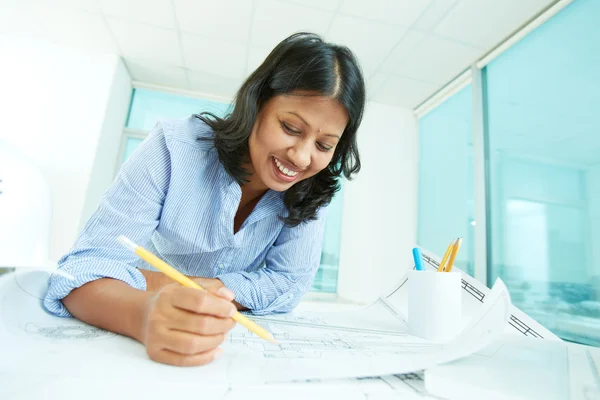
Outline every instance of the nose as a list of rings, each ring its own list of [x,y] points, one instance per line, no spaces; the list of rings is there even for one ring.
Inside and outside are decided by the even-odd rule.
[[[311,145],[309,140],[303,140],[295,143],[295,145],[290,147],[288,151],[288,156],[293,163],[298,167],[302,169],[305,169],[309,167],[311,162]]]

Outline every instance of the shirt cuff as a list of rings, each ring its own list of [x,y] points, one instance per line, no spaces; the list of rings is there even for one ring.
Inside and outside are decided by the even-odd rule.
[[[224,285],[236,295],[235,301],[246,308],[254,315],[266,315],[274,313],[284,313],[292,311],[298,303],[301,297],[293,288],[280,294],[270,281],[268,285],[261,285],[257,291],[257,284],[254,280],[260,280],[260,278],[255,278],[249,275],[259,273],[257,272],[250,273],[244,272],[236,272],[220,275],[216,277],[223,282]]]
[[[80,287],[85,284],[101,278],[112,278],[122,281],[135,288],[141,290],[146,290],[146,282],[144,277],[138,269],[129,265],[105,259],[88,259],[90,258],[70,263],[64,264],[60,269],[74,277],[74,280],[55,274],[49,280],[48,290],[43,300],[44,308],[53,315],[61,317],[72,317],[71,313],[64,306],[61,300],[65,297],[73,290]]]

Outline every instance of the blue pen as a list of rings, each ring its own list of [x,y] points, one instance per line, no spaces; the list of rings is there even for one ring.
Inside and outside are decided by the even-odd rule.
[[[414,261],[416,270],[421,270],[423,272],[424,268],[422,260],[422,253],[420,248],[413,248],[412,252],[413,254]]]

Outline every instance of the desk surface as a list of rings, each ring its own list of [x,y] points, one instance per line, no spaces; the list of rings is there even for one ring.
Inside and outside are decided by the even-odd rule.
[[[44,272],[28,272],[0,276],[0,339],[2,356],[0,360],[0,399],[86,399],[127,398],[162,399],[175,396],[198,396],[204,399],[323,399],[327,398],[352,399],[432,399],[425,392],[422,374],[406,374],[363,379],[352,379],[274,384],[238,383],[234,385],[218,381],[214,368],[178,368],[155,363],[149,360],[142,345],[130,339],[86,325],[74,319],[57,318],[45,313],[41,307],[41,299],[45,291],[46,277]],[[303,308],[323,310],[322,303],[304,303]],[[328,310],[353,309],[351,305],[329,305]],[[253,366],[238,360],[241,369],[250,372]],[[232,367],[219,361],[215,363],[216,369]]]

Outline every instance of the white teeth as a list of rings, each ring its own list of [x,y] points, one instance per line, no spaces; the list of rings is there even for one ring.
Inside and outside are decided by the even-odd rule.
[[[285,167],[275,158],[275,162],[279,170],[284,174],[291,177],[296,176],[298,173],[298,171],[294,171],[290,170]]]

